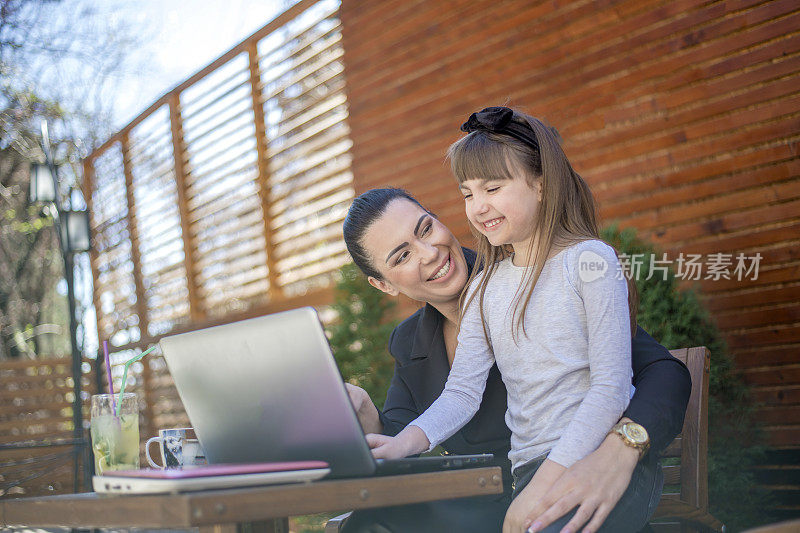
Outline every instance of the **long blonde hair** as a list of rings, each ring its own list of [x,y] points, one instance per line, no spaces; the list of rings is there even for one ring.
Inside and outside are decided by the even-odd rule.
[[[525,335],[525,312],[552,246],[565,247],[582,241],[599,238],[599,233],[595,202],[589,186],[573,168],[562,149],[555,131],[538,119],[515,110],[508,126],[468,128],[471,132],[450,146],[448,153],[452,171],[459,184],[472,179],[488,177],[495,179],[514,179],[514,170],[523,169],[529,186],[533,187],[541,180],[542,201],[531,232],[538,237],[536,251],[531,246],[525,259],[527,267],[516,293],[512,331],[515,339],[521,329]],[[470,225],[470,229],[477,240],[477,261],[467,283],[469,288],[475,278],[482,276],[477,290],[463,292],[461,296],[459,323],[477,295],[485,338],[489,341],[483,305],[486,288],[500,261],[511,254],[509,246],[493,246],[486,237]],[[628,277],[628,287],[631,333],[635,336],[638,299],[635,283]],[[487,108],[487,110],[501,110],[506,108]]]

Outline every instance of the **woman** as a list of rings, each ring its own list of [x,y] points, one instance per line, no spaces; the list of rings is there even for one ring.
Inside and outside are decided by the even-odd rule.
[[[400,324],[390,337],[389,350],[397,363],[383,409],[380,413],[363,390],[349,385],[348,390],[365,432],[395,435],[423,412],[442,393],[455,352],[459,297],[474,265],[475,253],[462,247],[448,228],[405,191],[394,189],[375,189],[362,194],[353,203],[344,224],[344,238],[352,258],[375,288],[393,296],[401,293],[426,305]],[[480,409],[470,422],[442,445],[447,452],[460,454],[493,453],[504,470],[505,493],[501,496],[462,499],[355,512],[345,524],[344,532],[369,531],[500,531],[510,499],[509,431],[504,422],[506,391],[496,366],[490,372]],[[579,506],[565,527],[575,532],[591,519],[601,522],[626,490],[640,456],[639,450],[617,433],[610,433],[596,451],[571,466],[534,508],[537,525],[544,527]],[[640,328],[632,341],[632,352],[635,393],[621,421],[639,423],[649,435],[650,452],[640,459],[656,469],[658,454],[680,431],[691,386],[688,370]]]

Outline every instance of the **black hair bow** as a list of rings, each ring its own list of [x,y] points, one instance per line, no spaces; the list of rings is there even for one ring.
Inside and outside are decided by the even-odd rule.
[[[532,147],[535,151],[539,152],[539,144],[534,131],[529,125],[513,121],[514,111],[507,107],[488,107],[476,113],[472,113],[466,122],[461,126],[461,130],[465,132],[470,133],[477,131],[485,131],[503,134],[513,137],[520,141],[525,143]]]
[[[511,122],[514,112],[510,108],[504,107],[488,107],[478,112],[472,113],[466,122],[461,125],[461,130],[468,133],[478,130],[493,131],[499,131],[505,129]]]

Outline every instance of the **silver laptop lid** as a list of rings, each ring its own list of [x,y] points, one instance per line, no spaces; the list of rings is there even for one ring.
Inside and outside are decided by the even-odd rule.
[[[375,465],[314,308],[307,307],[163,338],[160,342],[167,364],[185,408],[210,463],[322,460],[330,463],[332,476],[356,476],[373,474]]]

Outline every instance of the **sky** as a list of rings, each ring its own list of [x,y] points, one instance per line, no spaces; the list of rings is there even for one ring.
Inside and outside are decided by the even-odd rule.
[[[117,92],[114,120],[117,129],[123,127],[161,96],[224,53],[271,20],[295,1],[289,0],[137,0],[124,9],[124,16],[132,17],[136,26],[141,27],[147,34],[143,44],[135,53],[143,68],[137,72],[129,73]],[[105,0],[94,0],[99,7]]]

